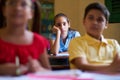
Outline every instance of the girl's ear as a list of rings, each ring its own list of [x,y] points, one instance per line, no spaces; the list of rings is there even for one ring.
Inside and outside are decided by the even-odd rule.
[[[70,21],[68,24],[68,28],[70,28]]]
[[[34,16],[34,10],[31,10],[29,14],[29,19],[32,19]]]

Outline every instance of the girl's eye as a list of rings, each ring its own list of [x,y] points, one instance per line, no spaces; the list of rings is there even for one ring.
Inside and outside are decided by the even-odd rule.
[[[16,2],[14,1],[8,1],[6,4],[10,6],[15,6],[16,4]]]
[[[29,5],[25,2],[22,2],[21,5],[23,7],[25,7]]]
[[[64,27],[66,24],[64,21],[63,23]]]
[[[56,26],[58,26],[58,27],[62,25],[59,23],[57,23]]]
[[[12,1],[8,1],[6,4],[12,7],[15,6],[13,7],[17,6],[18,3],[21,7],[26,7],[31,5],[27,3],[28,2],[23,1],[19,3],[19,2],[11,0]]]
[[[66,26],[66,22],[62,22],[64,23],[58,23],[55,25],[59,27],[63,25]]]

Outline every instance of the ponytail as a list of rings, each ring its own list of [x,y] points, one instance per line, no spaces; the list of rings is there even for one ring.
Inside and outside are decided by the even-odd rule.
[[[39,1],[37,0],[36,0],[33,2],[34,6],[34,14],[33,18],[32,31],[37,33],[41,33],[41,11],[40,13],[41,9],[40,6],[41,8],[41,6]]]

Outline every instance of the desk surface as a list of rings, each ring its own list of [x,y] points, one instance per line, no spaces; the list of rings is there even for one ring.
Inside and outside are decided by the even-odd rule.
[[[109,75],[92,73],[82,72],[79,70],[62,70],[60,71],[53,71],[49,72],[51,71],[45,72],[40,72],[35,74],[34,72],[34,74],[30,74],[16,77],[2,76],[0,76],[0,80],[120,80],[120,74],[113,74]]]

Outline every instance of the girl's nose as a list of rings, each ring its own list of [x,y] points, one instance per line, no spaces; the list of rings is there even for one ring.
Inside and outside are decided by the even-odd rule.
[[[64,25],[62,23],[61,25],[61,29],[64,29]]]
[[[20,10],[18,9],[23,9],[23,7],[19,4],[17,4],[16,7],[15,5],[16,9]]]

